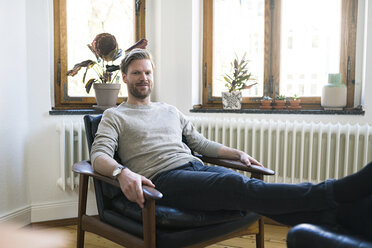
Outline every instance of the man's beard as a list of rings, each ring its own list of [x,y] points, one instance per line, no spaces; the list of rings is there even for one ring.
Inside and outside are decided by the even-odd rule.
[[[134,96],[136,98],[140,99],[144,99],[150,95],[151,94],[151,90],[148,86],[148,91],[147,89],[146,93],[141,93],[141,92],[137,90],[136,86],[134,85],[135,86],[128,87],[129,91],[133,97]]]

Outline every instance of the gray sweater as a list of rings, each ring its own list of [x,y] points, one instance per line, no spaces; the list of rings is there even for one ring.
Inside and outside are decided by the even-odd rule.
[[[98,129],[91,151],[91,161],[93,162],[99,155],[106,154],[112,157],[117,150],[123,165],[127,166],[132,171],[151,179],[160,172],[176,168],[188,162],[200,160],[192,155],[190,150],[182,141],[182,135],[185,136],[189,147],[194,151],[200,154],[212,157],[216,157],[221,144],[205,139],[186,118],[183,114],[174,107],[163,103],[152,103],[146,106],[123,103],[117,107],[109,109],[105,111]]]

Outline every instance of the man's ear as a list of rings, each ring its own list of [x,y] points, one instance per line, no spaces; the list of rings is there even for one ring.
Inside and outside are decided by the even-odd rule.
[[[126,74],[122,72],[122,78],[124,83],[127,83],[127,78]]]

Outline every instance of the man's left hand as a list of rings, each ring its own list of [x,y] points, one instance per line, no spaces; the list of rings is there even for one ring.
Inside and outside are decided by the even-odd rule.
[[[258,166],[263,167],[263,165],[252,157],[247,154],[243,152],[242,152],[240,156],[240,161],[245,164],[249,166],[253,165],[257,165]]]

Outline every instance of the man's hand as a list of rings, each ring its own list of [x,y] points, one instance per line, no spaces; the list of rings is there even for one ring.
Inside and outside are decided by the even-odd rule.
[[[145,177],[133,172],[127,168],[125,168],[119,175],[117,178],[120,184],[121,189],[124,194],[127,198],[129,200],[133,202],[135,202],[142,208],[144,207],[144,203],[145,201],[142,189],[142,185],[146,185],[151,187],[155,187],[155,186],[149,179],[145,178]]]
[[[256,160],[255,159],[244,152],[240,151],[236,149],[230,148],[222,145],[218,151],[218,156],[219,158],[223,158],[230,159],[239,160],[244,164],[248,166],[254,165],[262,167],[264,166]]]
[[[245,164],[249,166],[252,165],[256,165],[262,167],[264,166],[256,160],[254,158],[243,152],[241,152],[240,157],[240,161]]]

